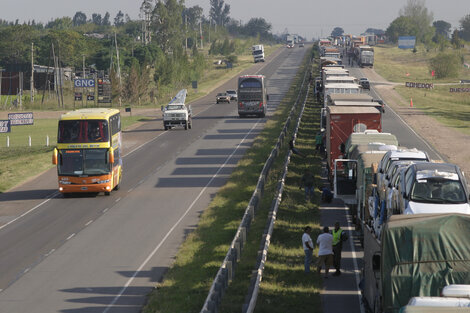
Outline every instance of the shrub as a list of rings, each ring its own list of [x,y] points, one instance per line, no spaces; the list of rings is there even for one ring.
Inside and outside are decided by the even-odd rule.
[[[440,53],[435,57],[430,60],[430,71],[434,70],[436,78],[440,78],[455,77],[458,75],[459,69],[461,63],[459,58],[456,54],[450,53]]]

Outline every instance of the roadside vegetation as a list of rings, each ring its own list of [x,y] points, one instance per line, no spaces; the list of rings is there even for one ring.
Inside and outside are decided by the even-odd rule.
[[[149,296],[148,303],[144,309],[145,313],[162,312],[199,312],[202,307],[214,278],[225,256],[258,180],[259,174],[281,131],[292,104],[295,102],[307,63],[311,55],[307,55],[301,68],[288,93],[281,103],[273,117],[268,120],[262,132],[237,166],[226,185],[219,191],[209,206],[202,215],[197,229],[189,235],[181,247],[174,263],[165,276],[162,282],[157,284],[155,291]],[[288,142],[284,143],[285,148],[278,157],[276,163],[269,176],[257,215],[251,226],[242,255],[242,259],[237,266],[236,276],[224,297],[220,312],[240,312],[241,306],[248,291],[250,276],[254,267],[261,238],[267,219],[267,212],[271,203],[280,172],[280,167],[288,150]]]

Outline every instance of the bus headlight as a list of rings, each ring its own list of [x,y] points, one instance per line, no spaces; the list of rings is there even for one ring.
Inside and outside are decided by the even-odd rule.
[[[98,181],[97,184],[103,184],[111,182],[110,181],[110,179],[108,179],[106,180]]]

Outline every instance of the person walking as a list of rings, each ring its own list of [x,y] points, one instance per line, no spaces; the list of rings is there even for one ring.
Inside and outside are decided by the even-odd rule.
[[[312,240],[310,236],[311,230],[311,228],[312,227],[309,226],[305,227],[304,232],[302,236],[302,243],[305,254],[304,264],[305,272],[305,273],[309,273],[310,271],[310,265],[312,261],[313,249],[313,244]]]
[[[307,200],[313,201],[314,193],[314,186],[315,180],[314,176],[311,171],[307,169],[301,179],[301,183],[299,187],[300,190],[303,186],[305,189],[305,201],[309,201]]]
[[[340,272],[341,264],[342,242],[347,240],[348,238],[347,234],[340,228],[340,226],[339,222],[335,222],[335,227],[332,233],[333,239],[333,255],[334,253],[333,260],[334,266],[336,270],[334,274],[332,275],[337,276],[341,275],[341,270]]]
[[[318,236],[317,241],[318,246],[319,244],[318,256],[317,269],[317,273],[320,274],[323,263],[325,266],[325,278],[328,278],[329,269],[331,265],[333,251],[332,250],[333,236],[329,232],[329,228],[325,226],[323,229],[323,233]]]

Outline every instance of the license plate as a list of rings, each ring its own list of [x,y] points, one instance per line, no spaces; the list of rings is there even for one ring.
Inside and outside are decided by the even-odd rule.
[[[88,188],[86,187],[81,187],[81,190],[88,190]]]

